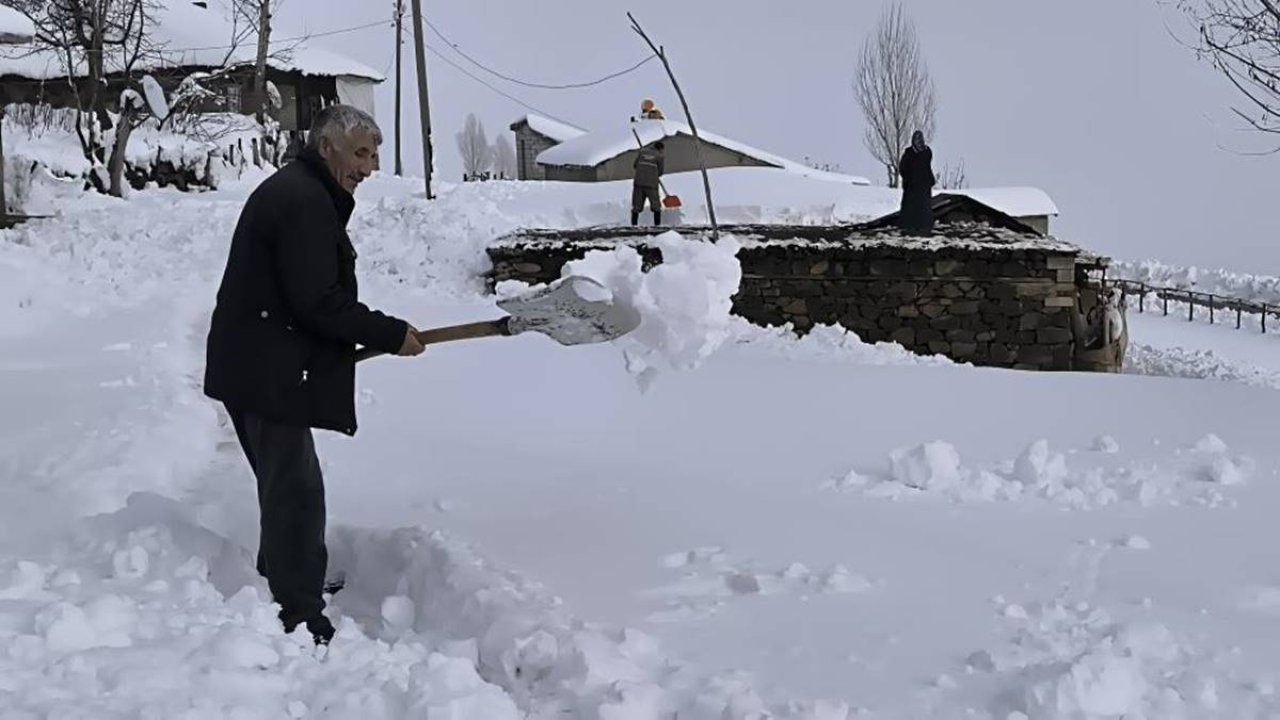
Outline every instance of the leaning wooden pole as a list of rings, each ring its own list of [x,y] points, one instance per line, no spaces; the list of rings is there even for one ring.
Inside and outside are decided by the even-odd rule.
[[[714,241],[719,239],[718,227],[711,192],[709,177],[703,157],[701,141],[685,97],[666,58],[664,48],[656,46],[629,11],[627,15],[632,24],[633,30],[642,37],[662,62],[682,105],[688,123],[693,134],[696,155],[702,176],[708,212],[712,229],[712,237]]]

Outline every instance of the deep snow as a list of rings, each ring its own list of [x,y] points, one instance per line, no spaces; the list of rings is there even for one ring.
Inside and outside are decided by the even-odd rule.
[[[249,181],[198,196],[150,190],[124,201],[87,197],[63,203],[63,216],[0,234],[0,393],[12,411],[0,417],[0,707],[30,714],[103,717],[509,717],[658,718],[848,717],[939,718],[1264,718],[1280,713],[1277,555],[1273,534],[1278,451],[1269,424],[1275,393],[1243,383],[1128,376],[1017,373],[959,366],[822,328],[802,341],[730,320],[718,350],[689,369],[668,368],[641,394],[615,345],[565,349],[536,336],[440,345],[419,359],[379,358],[360,369],[361,433],[356,439],[319,435],[330,499],[332,570],[348,580],[331,607],[340,633],[326,658],[279,630],[251,564],[256,524],[252,479],[217,408],[199,395],[204,325],[237,211]],[[493,183],[447,188],[427,207],[416,182],[378,177],[362,189],[353,227],[368,299],[425,327],[494,316],[493,299],[477,295],[483,241],[521,225],[563,226],[620,217],[621,200],[585,205],[566,188]],[[1130,330],[1156,354],[1215,347],[1221,329],[1144,316]],[[1239,333],[1237,360],[1280,370],[1271,337]]]

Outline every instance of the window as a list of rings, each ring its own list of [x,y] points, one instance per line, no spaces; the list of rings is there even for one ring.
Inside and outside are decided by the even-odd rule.
[[[236,85],[229,85],[225,87],[225,103],[227,111],[239,113],[242,107],[242,90],[240,86]]]

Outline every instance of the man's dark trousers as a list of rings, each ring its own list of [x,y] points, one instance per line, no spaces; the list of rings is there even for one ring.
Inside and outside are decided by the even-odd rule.
[[[282,607],[280,617],[287,631],[304,622],[324,624],[322,595],[328,557],[324,541],[326,515],[323,479],[310,428],[273,422],[258,415],[228,407],[238,438],[257,480],[260,515],[260,535],[257,569],[267,580],[273,597]]]

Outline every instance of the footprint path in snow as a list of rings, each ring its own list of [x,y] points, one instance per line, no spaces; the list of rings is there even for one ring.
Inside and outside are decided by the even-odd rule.
[[[813,571],[798,561],[778,570],[761,570],[753,563],[733,558],[718,547],[704,547],[668,555],[663,560],[664,567],[681,572],[677,581],[648,592],[647,597],[662,602],[662,608],[648,616],[654,622],[674,622],[700,619],[715,614],[728,603],[756,596],[786,594],[804,596],[820,594],[858,594],[872,590],[876,584],[838,564],[826,570]]]

